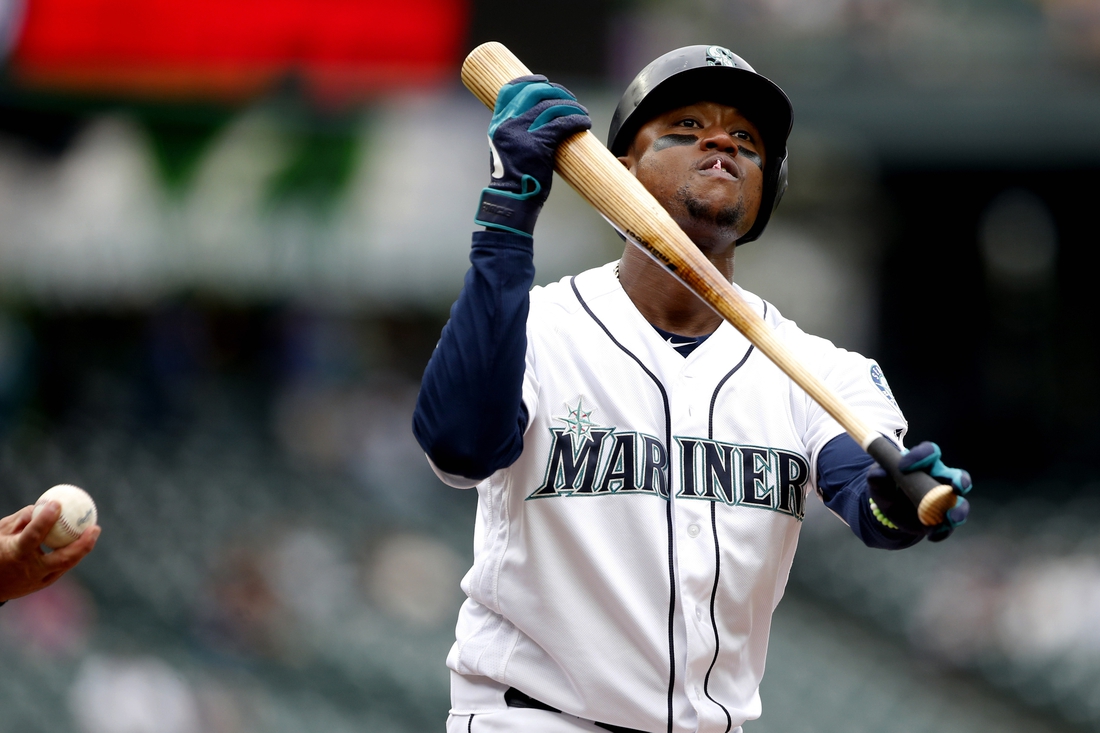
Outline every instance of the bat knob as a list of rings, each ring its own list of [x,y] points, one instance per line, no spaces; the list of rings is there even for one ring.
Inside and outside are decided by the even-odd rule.
[[[936,526],[943,522],[947,512],[956,504],[957,498],[953,487],[941,484],[936,486],[927,492],[921,500],[917,508],[918,518],[924,526]]]
[[[899,447],[885,437],[878,436],[865,449],[890,475],[916,508],[919,521],[927,527],[935,527],[943,522],[948,511],[954,507],[957,499],[954,489],[949,485],[941,484],[929,474],[922,471],[902,473],[899,466],[901,454]]]

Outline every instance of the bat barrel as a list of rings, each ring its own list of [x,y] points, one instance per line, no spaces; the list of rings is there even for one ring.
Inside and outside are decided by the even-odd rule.
[[[461,78],[465,86],[481,101],[489,108],[494,108],[499,89],[512,79],[532,73],[508,48],[498,42],[493,41],[482,44],[473,49],[464,61],[461,70]]]

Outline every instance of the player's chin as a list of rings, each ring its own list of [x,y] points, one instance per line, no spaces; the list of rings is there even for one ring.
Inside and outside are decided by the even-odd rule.
[[[724,206],[715,211],[714,222],[717,227],[732,234],[737,238],[744,235],[752,226],[754,218],[748,215],[743,202],[739,200],[738,204]]]
[[[703,235],[717,236],[721,239],[733,241],[745,234],[752,226],[751,217],[747,216],[746,208],[740,199],[730,200],[726,199],[710,200],[703,198],[690,198],[684,203],[688,221],[681,224],[688,234]]]

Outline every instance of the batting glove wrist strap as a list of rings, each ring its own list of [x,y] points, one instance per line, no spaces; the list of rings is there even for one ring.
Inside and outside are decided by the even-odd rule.
[[[475,223],[486,227],[528,236],[532,236],[536,221],[543,203],[538,197],[542,187],[534,177],[524,175],[522,181],[522,193],[514,193],[489,187],[483,189],[475,218]]]

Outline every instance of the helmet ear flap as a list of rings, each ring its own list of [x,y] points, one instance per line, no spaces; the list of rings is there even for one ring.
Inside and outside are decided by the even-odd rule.
[[[783,148],[783,156],[778,165],[770,163],[765,166],[765,176],[763,196],[756,220],[753,225],[745,235],[736,242],[737,246],[756,240],[760,236],[770,220],[771,216],[777,208],[787,188],[788,182],[788,162],[789,158],[786,148]]]
[[[789,153],[784,158],[782,162],[778,173],[776,185],[776,190],[772,207],[772,212],[777,208],[788,186],[788,169]]]

